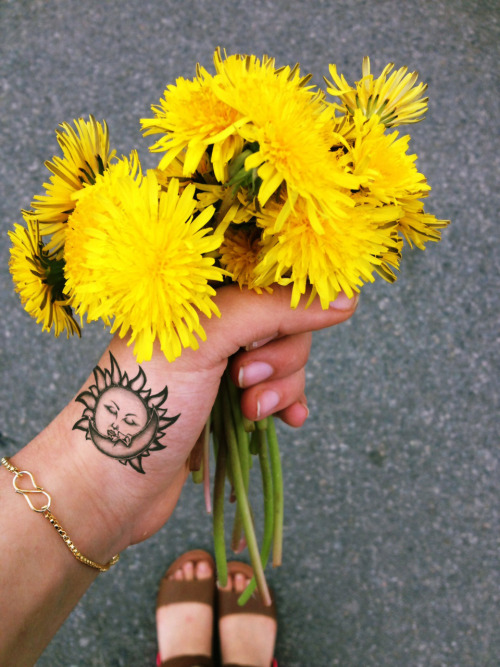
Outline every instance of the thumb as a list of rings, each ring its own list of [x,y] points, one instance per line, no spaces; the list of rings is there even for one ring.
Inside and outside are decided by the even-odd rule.
[[[221,313],[221,318],[213,318],[204,322],[207,339],[201,346],[206,353],[217,356],[219,360],[228,358],[241,348],[257,345],[278,337],[318,330],[338,324],[349,319],[356,310],[358,295],[350,299],[344,293],[340,293],[336,300],[326,309],[322,309],[319,299],[315,299],[311,305],[306,308],[309,297],[306,293],[295,309],[290,308],[291,288],[278,286],[273,288],[273,293],[259,293],[249,290],[241,290],[235,284],[218,290],[215,299]]]

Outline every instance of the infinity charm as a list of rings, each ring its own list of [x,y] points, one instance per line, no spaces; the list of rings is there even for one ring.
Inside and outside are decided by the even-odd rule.
[[[27,471],[20,471],[15,474],[13,481],[13,486],[16,492],[23,495],[31,509],[36,512],[43,513],[49,510],[51,502],[51,496],[41,487],[37,485],[31,472]],[[36,508],[31,501],[30,494],[43,494],[47,499],[47,503],[40,508]],[[16,480],[24,475],[28,475],[34,488],[32,489],[24,489],[17,487]]]

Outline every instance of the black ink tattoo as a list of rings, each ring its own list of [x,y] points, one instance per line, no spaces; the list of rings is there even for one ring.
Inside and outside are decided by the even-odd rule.
[[[168,391],[166,385],[160,393],[151,396],[151,390],[145,388],[147,380],[144,372],[140,366],[138,373],[133,379],[129,379],[127,373],[122,373],[113,355],[110,353],[111,370],[102,370],[98,365],[94,370],[95,383],[77,396],[76,400],[85,406],[82,416],[72,428],[86,432],[86,439],[91,441],[103,454],[117,460],[124,465],[128,464],[138,472],[144,473],[142,459],[149,456],[151,452],[165,449],[166,445],[161,444],[160,440],[165,434],[166,429],[176,421],[181,414],[171,417],[166,416],[167,410],[162,407],[167,399]]]

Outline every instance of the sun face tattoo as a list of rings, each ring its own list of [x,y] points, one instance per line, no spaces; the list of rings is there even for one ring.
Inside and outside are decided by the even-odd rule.
[[[150,389],[145,388],[147,381],[145,373],[139,365],[139,372],[133,379],[129,379],[127,373],[122,373],[113,355],[110,353],[110,370],[104,370],[97,366],[94,370],[95,383],[74,399],[85,406],[82,416],[72,428],[86,432],[86,439],[91,440],[98,450],[125,465],[129,465],[140,473],[144,473],[142,459],[149,456],[152,451],[159,451],[167,447],[159,442],[168,428],[181,416],[166,417],[167,410],[162,407],[167,399],[168,391],[166,385],[161,392],[152,396]]]

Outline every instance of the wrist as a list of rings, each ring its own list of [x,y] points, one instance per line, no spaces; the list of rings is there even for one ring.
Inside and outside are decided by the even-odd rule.
[[[162,527],[173,511],[188,472],[187,463],[191,449],[202,430],[218,388],[217,374],[190,367],[187,372],[179,369],[177,364],[168,364],[160,352],[152,361],[137,365],[123,340],[115,338],[91,376],[77,395],[43,432],[12,458],[16,466],[32,471],[38,483],[51,494],[53,512],[80,551],[97,563],[105,563],[130,545],[145,539]],[[115,411],[127,404],[126,417],[132,412],[138,423],[135,434],[126,421],[116,425],[118,418],[113,414],[108,418],[107,412]],[[144,447],[140,440],[151,424],[154,428]],[[144,417],[139,414],[143,406]]]
[[[73,428],[80,418],[82,406],[73,400],[40,434],[12,458],[12,463],[19,468],[32,472],[37,484],[48,492],[52,499],[51,509],[81,553],[99,563],[105,563],[129,546],[150,536],[164,524],[173,510],[188,472],[186,464],[190,447],[176,438],[165,450],[152,453],[145,463],[145,474],[104,455],[82,431]]]
[[[27,507],[22,500],[17,501],[17,512],[25,513],[24,522],[36,520],[38,531],[48,541],[52,540],[53,550],[59,545],[61,553],[67,548],[66,555],[98,571],[98,565],[104,566],[116,555],[121,533],[118,522],[113,523],[111,529],[105,513],[100,512],[86,479],[79,471],[77,459],[55,434],[57,424],[53,423],[16,455],[14,455],[4,467],[13,475],[12,480],[15,491],[27,501]]]

